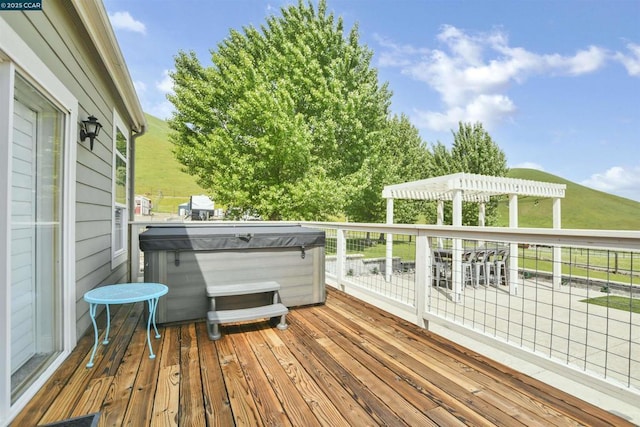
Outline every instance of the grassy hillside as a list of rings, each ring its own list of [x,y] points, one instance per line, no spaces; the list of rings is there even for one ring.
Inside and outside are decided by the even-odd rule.
[[[588,188],[542,171],[530,169],[516,169],[510,169],[509,177],[514,178],[564,184],[568,185],[564,197],[561,202],[562,228],[589,229],[633,230],[640,230],[640,202],[635,201]],[[552,199],[529,197],[521,197],[519,201],[519,227],[552,228]],[[499,205],[499,225],[508,226],[508,202],[506,195]]]
[[[172,144],[168,141],[169,127],[165,121],[147,114],[148,131],[136,140],[135,189],[136,195],[144,195],[153,201],[154,212],[162,212],[177,213],[178,205],[188,201],[190,195],[199,194],[206,194],[206,191],[197,185],[195,178],[181,170],[181,165],[175,158],[172,152]]]

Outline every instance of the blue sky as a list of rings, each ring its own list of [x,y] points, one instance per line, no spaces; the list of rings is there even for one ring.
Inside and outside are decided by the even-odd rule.
[[[640,0],[580,1],[525,1],[327,0],[328,10],[343,18],[347,31],[357,23],[361,42],[374,51],[373,66],[377,68],[380,82],[388,82],[392,93],[392,112],[406,114],[429,145],[438,141],[450,146],[458,121],[481,122],[506,155],[509,167],[527,167],[540,169],[590,187],[640,201]],[[210,54],[232,29],[241,30],[243,26],[261,26],[269,15],[280,15],[280,8],[291,3],[286,1],[230,0],[105,0],[105,5],[145,112],[163,118],[169,117],[172,108],[165,95],[172,89],[168,73],[173,67],[173,57],[179,50],[194,50],[204,66],[210,65]]]

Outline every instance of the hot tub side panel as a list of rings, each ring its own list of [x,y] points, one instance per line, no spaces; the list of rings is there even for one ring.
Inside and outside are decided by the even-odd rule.
[[[304,259],[299,249],[279,248],[251,250],[217,251],[145,251],[145,281],[163,283],[169,285],[169,293],[160,299],[157,309],[157,319],[159,323],[198,319],[206,317],[209,306],[205,288],[210,285],[268,281],[277,281],[281,286],[280,296],[283,303],[289,307],[311,304],[324,303],[326,298],[324,261],[325,255],[324,247],[317,247],[306,250]],[[221,298],[217,299],[217,308],[228,309],[267,304],[271,301],[270,295],[261,294]]]

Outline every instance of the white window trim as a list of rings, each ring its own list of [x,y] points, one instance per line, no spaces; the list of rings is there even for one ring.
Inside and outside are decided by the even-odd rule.
[[[130,137],[127,126],[114,109],[113,115],[112,168],[112,224],[111,243],[112,251],[111,268],[113,269],[127,261],[128,257],[128,226],[129,192],[130,178],[129,174],[130,170],[129,166],[130,158]],[[116,203],[116,159],[118,156],[118,151],[116,146],[118,129],[121,130],[127,141],[126,169],[127,169],[126,185],[125,194],[126,200],[125,204]],[[115,211],[116,207],[123,209],[123,216],[121,220],[123,224],[121,237],[123,244],[121,250],[116,250],[116,222]]]
[[[0,313],[0,342],[4,343],[0,351],[0,425],[6,423],[17,415],[68,356],[76,343],[76,291],[75,268],[75,228],[76,174],[78,101],[74,96],[36,54],[20,37],[0,15],[0,101],[0,140],[12,141],[14,76],[17,71],[65,113],[64,146],[64,171],[63,192],[66,205],[62,217],[62,234],[63,244],[62,251],[63,317],[63,351],[38,379],[11,405],[10,330],[11,273],[9,260],[11,235],[9,212],[5,209],[0,209],[0,242],[5,242],[0,259]],[[10,164],[12,144],[0,144],[0,169],[4,175],[0,177],[0,202],[7,206],[10,200],[11,174]]]

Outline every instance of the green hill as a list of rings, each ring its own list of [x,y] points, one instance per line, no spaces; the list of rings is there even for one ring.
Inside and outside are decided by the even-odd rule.
[[[152,199],[155,212],[177,213],[178,205],[187,201],[192,194],[206,194],[206,191],[197,185],[195,178],[182,171],[181,166],[172,153],[172,146],[168,139],[169,128],[167,122],[147,114],[148,131],[136,140],[136,158],[135,191]],[[542,171],[530,169],[511,169],[508,176],[514,178],[564,184],[568,185],[565,196],[561,203],[562,219],[562,228],[629,230],[640,230],[640,202],[635,201],[588,188]],[[552,199],[523,197],[519,201],[519,227],[552,228]],[[498,225],[508,226],[508,201],[505,195],[500,203]]]
[[[640,202],[635,201],[592,189],[539,170],[514,168],[510,170],[508,177],[562,184],[567,185],[565,197],[561,202],[562,228],[585,229],[640,230]],[[552,199],[531,197],[520,197],[518,203],[519,227],[552,228]],[[508,226],[508,201],[505,196],[499,205],[499,226]]]
[[[190,195],[206,194],[205,190],[198,186],[194,177],[182,171],[182,166],[176,159],[172,151],[172,145],[168,140],[169,128],[167,122],[153,116],[146,114],[148,128],[146,132],[136,140],[135,191],[136,195],[144,195],[152,200],[154,212],[160,212],[177,213],[179,204],[187,202]]]

